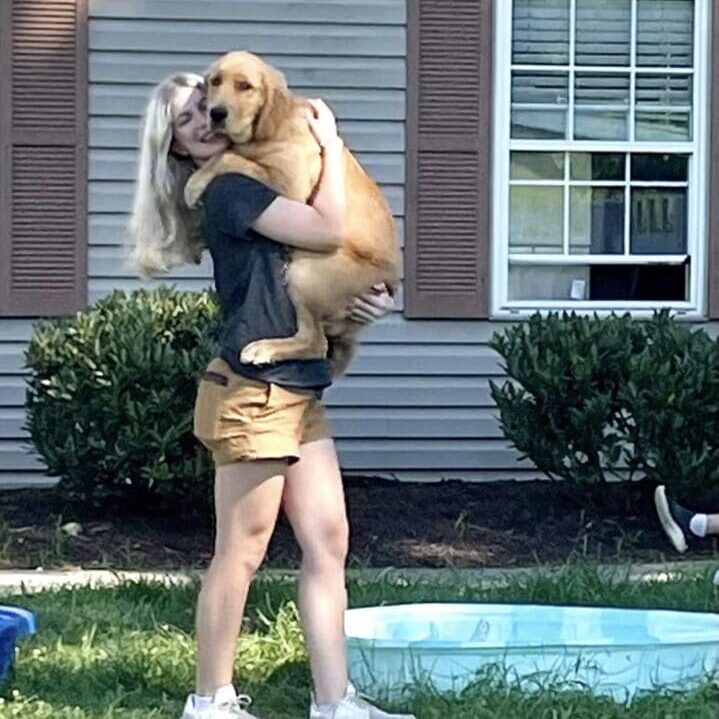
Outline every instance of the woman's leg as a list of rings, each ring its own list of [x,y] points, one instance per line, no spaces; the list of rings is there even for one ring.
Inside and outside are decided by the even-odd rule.
[[[344,634],[344,612],[347,602],[345,584],[345,564],[348,546],[348,528],[342,480],[332,439],[321,439],[300,446],[300,461],[287,469],[283,503],[284,509],[302,551],[302,561],[299,584],[299,610],[308,648],[317,704],[337,703],[345,696],[348,681]]]
[[[214,557],[204,578],[197,606],[197,637],[198,649],[196,679],[196,693],[210,697],[219,687],[232,683],[234,651],[241,624],[250,583],[264,556],[275,525],[283,491],[285,464],[274,460],[235,463],[219,466],[216,471],[215,490],[216,534]]]

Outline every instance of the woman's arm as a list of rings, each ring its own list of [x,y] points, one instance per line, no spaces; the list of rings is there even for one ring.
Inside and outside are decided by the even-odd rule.
[[[324,101],[316,100],[311,103],[317,112],[317,117],[308,116],[308,122],[322,149],[323,159],[321,176],[313,204],[309,205],[282,197],[276,198],[252,224],[253,229],[271,239],[302,249],[330,253],[342,244],[344,237],[344,222],[346,203],[344,181],[343,160],[344,144],[337,134],[335,117]]]

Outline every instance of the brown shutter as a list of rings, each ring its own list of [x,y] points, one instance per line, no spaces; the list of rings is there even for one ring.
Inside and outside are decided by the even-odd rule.
[[[0,316],[38,316],[70,313],[86,305],[86,223],[87,11],[86,0],[0,0]]]
[[[410,0],[408,4],[407,153],[405,266],[406,316],[412,318],[486,318],[489,310],[490,182],[490,152],[492,60],[492,0]]]
[[[719,319],[719,138],[719,61],[719,10],[715,6],[712,10],[711,53],[712,81],[710,85],[710,102],[709,106],[711,126],[710,147],[709,208],[708,265],[708,316],[712,319]]]

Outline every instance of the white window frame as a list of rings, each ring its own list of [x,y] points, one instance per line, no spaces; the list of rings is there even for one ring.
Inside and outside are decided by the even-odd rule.
[[[709,137],[711,0],[695,0],[692,142],[660,143],[623,141],[619,142],[515,139],[510,138],[511,103],[512,1],[495,0],[494,55],[494,83],[492,205],[491,317],[495,319],[518,319],[538,312],[572,310],[603,315],[619,311],[629,311],[636,317],[650,316],[655,309],[667,307],[686,319],[705,319],[707,309],[708,171]],[[689,164],[687,208],[687,253],[691,258],[689,301],[677,302],[562,300],[508,300],[509,269],[509,238],[510,154],[512,150],[539,150],[550,152],[648,152],[659,147],[661,152],[691,153]],[[526,257],[531,264],[627,264],[627,258],[621,256],[580,254],[558,259],[556,255]],[[634,55],[637,0],[632,0],[632,56],[628,72],[671,74],[666,68],[636,68]],[[682,262],[686,256],[656,256],[638,255],[630,264],[657,262],[668,264]],[[568,123],[573,123],[573,87],[574,69],[572,52],[569,74],[570,92]],[[575,0],[570,0],[570,44],[574,38],[574,18]],[[630,125],[634,122],[635,102],[635,83],[631,83]],[[521,69],[540,69],[550,71],[552,67],[521,65]],[[567,232],[568,202],[565,194],[565,236]],[[592,66],[592,71],[613,70],[599,66]],[[625,229],[625,242],[630,237]],[[602,185],[601,181],[586,184]]]

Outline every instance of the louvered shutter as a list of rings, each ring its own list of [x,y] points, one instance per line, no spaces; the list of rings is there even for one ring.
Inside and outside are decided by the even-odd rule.
[[[411,318],[487,318],[489,302],[490,192],[491,67],[492,63],[491,0],[411,0],[408,4],[408,40],[407,157],[405,265],[405,314]]]
[[[70,313],[86,305],[86,214],[87,22],[86,0],[0,0],[0,71],[0,316],[44,316]]]

